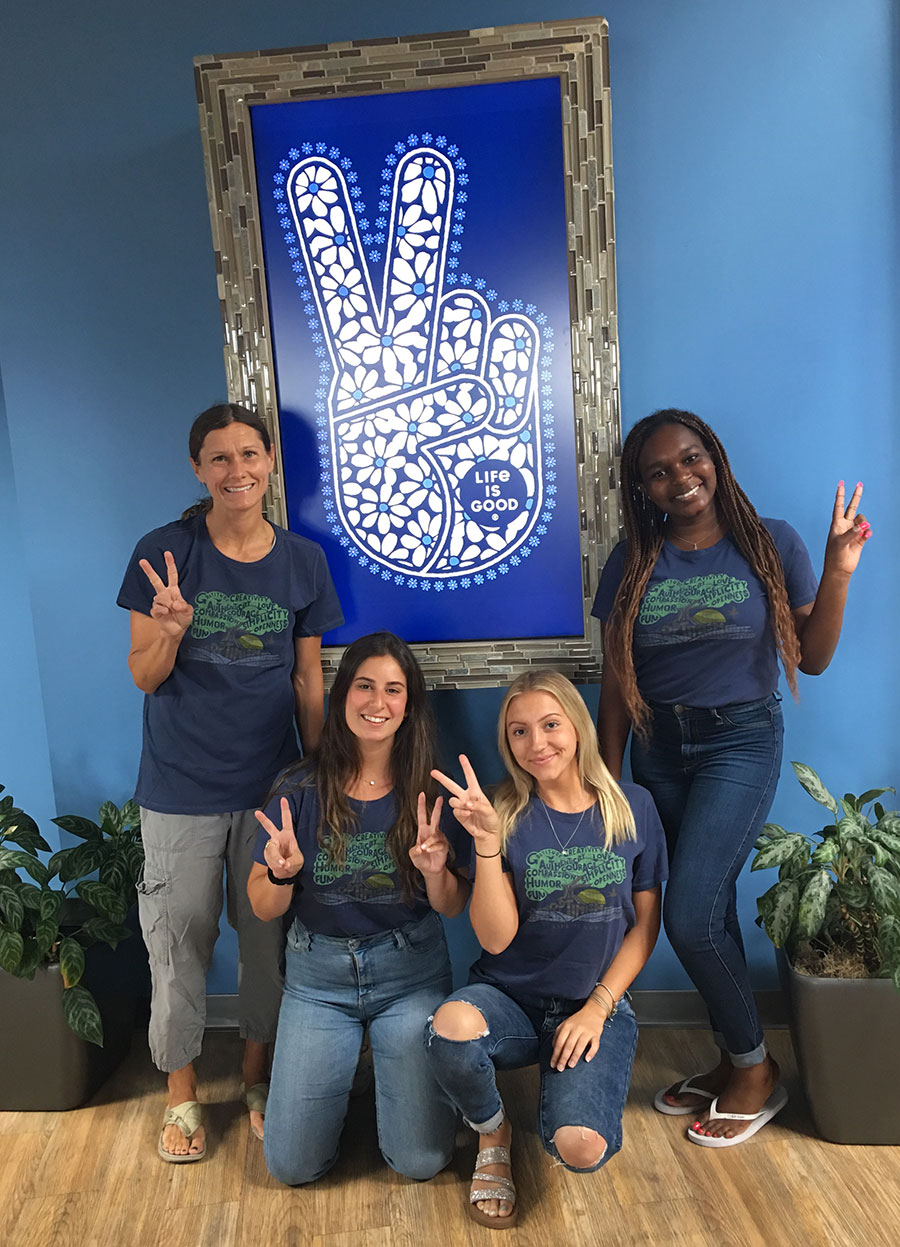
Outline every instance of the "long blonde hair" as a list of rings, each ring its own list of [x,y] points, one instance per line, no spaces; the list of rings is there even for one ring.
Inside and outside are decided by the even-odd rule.
[[[613,844],[636,838],[635,820],[630,805],[600,756],[596,730],[584,701],[572,683],[560,673],[551,669],[541,669],[522,673],[509,687],[500,708],[498,727],[498,748],[508,774],[495,791],[493,801],[500,823],[501,848],[505,847],[537,787],[535,779],[518,764],[510,749],[507,733],[507,716],[512,700],[523,693],[545,692],[555,699],[574,727],[577,739],[576,758],[579,779],[583,787],[594,795],[599,806],[604,828],[604,848],[609,849]]]

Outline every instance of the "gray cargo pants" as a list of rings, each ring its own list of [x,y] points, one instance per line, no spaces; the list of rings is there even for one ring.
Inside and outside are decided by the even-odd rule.
[[[238,1002],[241,1037],[262,1042],[274,1041],[283,983],[281,968],[284,940],[282,921],[262,922],[252,913],[246,889],[258,827],[253,810],[211,815],[172,815],[141,809],[141,828],[145,854],[144,876],[138,886],[138,905],[143,936],[149,952],[152,986],[149,1040],[153,1062],[167,1074],[192,1062],[200,1054],[206,1018],[206,978],[219,928],[222,905],[222,871],[226,868],[227,916],[239,939]]]

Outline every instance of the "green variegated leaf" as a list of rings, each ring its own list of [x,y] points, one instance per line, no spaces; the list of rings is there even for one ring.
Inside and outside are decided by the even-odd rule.
[[[4,925],[15,931],[20,932],[25,918],[25,908],[16,890],[8,885],[0,885],[0,911]]]
[[[94,917],[85,922],[82,929],[85,936],[92,940],[105,942],[114,947],[122,940],[131,935],[130,930],[119,923],[104,917]]]
[[[893,854],[900,855],[900,835],[896,834],[884,829],[880,826],[876,826],[870,833],[871,838],[877,841]]]
[[[885,847],[869,836],[866,840],[866,845],[876,864],[880,867],[884,867],[887,863],[891,861],[891,855]]]
[[[893,965],[900,965],[900,919],[892,913],[881,918],[878,925],[878,941],[883,962]]]
[[[90,875],[102,865],[106,855],[106,851],[102,842],[82,844],[66,851],[68,855],[65,861],[59,868],[59,877],[62,882],[69,882]]]
[[[43,897],[46,893],[34,884],[29,882],[23,882],[17,889],[19,897],[26,909],[36,912],[40,912]]]
[[[59,937],[59,922],[54,918],[39,918],[35,925],[35,936],[39,954],[42,959],[48,955]]]
[[[71,1029],[81,1038],[98,1046],[103,1046],[103,1030],[99,1010],[93,997],[84,987],[78,985],[63,990],[63,1007],[66,1019]]]
[[[101,838],[101,831],[99,826],[91,820],[77,815],[65,815],[51,820],[58,826],[71,835],[86,841],[95,841]]]
[[[0,848],[0,868],[4,869],[23,870],[28,874],[38,883],[43,885],[49,881],[50,874],[46,866],[38,858],[27,852]]]
[[[130,799],[121,807],[122,826],[130,831],[140,826],[140,809],[136,802]]]
[[[63,978],[64,985],[67,989],[77,984],[83,975],[85,964],[84,950],[79,942],[73,937],[65,937],[60,941],[58,951],[60,967]]]
[[[835,799],[825,787],[817,773],[811,767],[799,762],[792,762],[792,766],[799,782],[814,800],[837,814],[839,806]]]
[[[126,864],[120,855],[103,864],[99,872],[99,881],[120,895],[126,891],[130,882]]]
[[[824,866],[831,863],[839,851],[839,845],[836,837],[829,837],[818,846],[811,855],[810,860],[810,864],[818,866]]]
[[[21,958],[15,972],[16,976],[20,978],[33,979],[36,969],[41,963],[42,959],[38,949],[36,939],[26,937]]]
[[[839,900],[850,909],[861,909],[865,907],[869,899],[868,889],[859,883],[844,883],[835,885],[835,892]]]
[[[873,866],[869,872],[869,883],[873,899],[878,910],[882,913],[888,912],[900,902],[900,887],[896,878],[887,871],[881,868]]]
[[[805,838],[794,834],[789,834],[782,838],[775,840],[761,848],[757,853],[751,864],[751,870],[755,871],[779,865],[798,856],[798,842],[804,846],[804,850],[808,850],[808,843]]]
[[[0,926],[0,967],[9,972],[15,973],[20,963],[24,949],[24,941],[22,935],[17,931],[12,930],[5,926]]]
[[[46,919],[57,919],[59,914],[60,908],[64,895],[61,891],[55,891],[47,890],[39,893],[39,909],[40,917]]]
[[[118,807],[112,801],[107,801],[99,808],[99,817],[104,829],[109,829],[109,834],[116,838],[120,833],[123,825],[122,815]]]
[[[98,881],[82,881],[76,885],[76,891],[80,897],[89,903],[103,917],[119,922],[123,919],[127,911],[127,904],[123,898],[109,886]]]
[[[897,965],[892,971],[891,977],[896,991],[897,990],[900,994],[900,965]]]
[[[849,817],[853,817],[858,813],[858,809],[855,798],[851,794],[847,794],[847,797],[838,800],[838,804],[844,816]]]
[[[800,897],[797,913],[796,926],[797,935],[802,938],[812,938],[820,931],[825,917],[827,900],[832,888],[832,879],[827,871],[821,870],[814,874],[806,884]]]
[[[7,839],[12,839],[22,848],[28,852],[33,853],[50,851],[50,846],[40,833],[36,823],[28,816],[17,810],[16,828],[14,836],[7,836]]]
[[[756,843],[755,848],[762,848],[766,842],[778,840],[785,837],[789,834],[785,828],[773,823],[766,823],[761,830],[759,838]]]
[[[780,948],[784,946],[791,932],[796,918],[799,896],[799,886],[795,880],[777,882],[766,895],[769,898],[764,908],[760,909],[764,929],[775,946]]]
[[[882,812],[878,817],[877,828],[892,835],[900,836],[900,814],[896,811],[891,811],[887,812]]]

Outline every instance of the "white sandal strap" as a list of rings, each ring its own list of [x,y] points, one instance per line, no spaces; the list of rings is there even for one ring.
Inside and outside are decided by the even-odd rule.
[[[761,1113],[765,1111],[765,1106],[756,1113],[744,1114],[720,1111],[717,1109],[718,1101],[718,1096],[712,1102],[708,1111],[709,1116],[707,1120],[723,1120],[746,1121],[753,1121],[760,1117]]]
[[[684,1079],[677,1090],[674,1094],[676,1097],[687,1094],[701,1096],[712,1101],[716,1098],[714,1093],[699,1087],[693,1085],[693,1078],[699,1075],[694,1075]]]

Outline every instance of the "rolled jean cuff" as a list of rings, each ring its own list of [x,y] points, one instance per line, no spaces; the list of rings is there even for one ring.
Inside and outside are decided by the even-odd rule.
[[[748,1068],[763,1063],[766,1059],[768,1055],[768,1048],[764,1039],[757,1047],[748,1052],[737,1054],[729,1052],[729,1058],[733,1067],[738,1068]]]
[[[497,1131],[505,1118],[505,1113],[502,1107],[484,1123],[475,1123],[464,1117],[463,1118],[464,1123],[479,1134],[488,1134]]]

